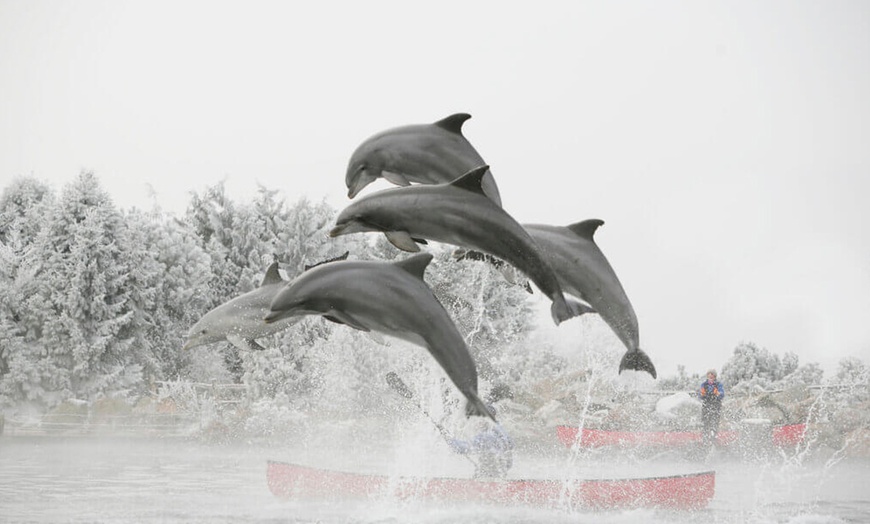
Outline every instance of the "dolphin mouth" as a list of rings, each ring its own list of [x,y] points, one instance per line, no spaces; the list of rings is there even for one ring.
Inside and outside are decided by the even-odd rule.
[[[264,317],[264,321],[268,324],[274,323],[290,315],[285,311],[276,311],[272,310]]]
[[[332,228],[328,233],[328,237],[334,238],[342,235],[345,230],[346,228],[347,230],[346,224],[341,224],[343,225],[337,225]]]
[[[199,332],[191,329],[191,333],[188,334],[182,347],[182,351],[189,350],[199,346],[204,345],[202,339],[198,336]]]
[[[385,229],[361,219],[352,219],[345,222],[337,224],[329,231],[328,236],[332,238],[344,235],[356,233],[362,233],[376,231],[383,231]]]

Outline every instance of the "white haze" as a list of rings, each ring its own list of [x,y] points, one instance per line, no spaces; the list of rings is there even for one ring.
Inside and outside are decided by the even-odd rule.
[[[392,126],[433,121],[454,112],[472,113],[464,133],[493,167],[506,208],[521,222],[565,224],[596,216],[607,221],[596,237],[620,277],[638,313],[642,343],[665,376],[682,364],[694,373],[725,362],[738,342],[751,341],[779,355],[789,351],[831,369],[842,356],[870,356],[870,238],[867,234],[870,183],[870,4],[863,2],[546,2],[530,5],[499,2],[314,2],[109,2],[0,1],[0,187],[19,175],[33,175],[60,188],[83,169],[95,171],[118,205],[183,211],[191,193],[224,180],[235,199],[250,199],[259,184],[282,191],[289,200],[325,198],[338,209],[346,204],[343,172],[351,152],[365,137]]]
[[[266,460],[289,460],[346,470],[398,475],[409,472],[467,475],[469,466],[460,456],[450,455],[437,433],[424,420],[406,427],[399,436],[384,420],[361,420],[312,424],[305,433],[278,443],[206,444],[174,439],[107,439],[7,438],[0,447],[0,510],[6,523],[96,522],[233,523],[289,522],[296,523],[377,523],[424,522],[431,523],[526,522],[693,523],[700,519],[713,523],[766,522],[857,522],[870,513],[870,501],[864,488],[870,479],[870,471],[863,462],[812,459],[804,461],[797,455],[758,462],[718,457],[703,465],[669,458],[636,462],[627,457],[575,457],[567,448],[546,450],[532,455],[524,449],[511,475],[515,477],[584,478],[676,474],[713,469],[717,470],[716,493],[708,508],[697,512],[642,509],[593,512],[579,508],[543,508],[437,503],[389,498],[349,499],[339,504],[309,499],[285,501],[271,496],[266,483]]]

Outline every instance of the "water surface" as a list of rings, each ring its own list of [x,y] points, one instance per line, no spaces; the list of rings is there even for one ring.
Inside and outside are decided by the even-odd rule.
[[[265,482],[266,460],[275,459],[361,471],[402,474],[423,469],[438,475],[469,475],[468,464],[440,448],[437,442],[427,438],[396,449],[370,439],[311,442],[209,444],[178,439],[19,437],[0,437],[0,521],[12,523],[98,522],[113,523],[263,523],[424,522],[428,523],[629,522],[694,523],[699,522],[770,522],[811,523],[870,522],[870,465],[867,461],[782,458],[751,462],[732,457],[712,457],[705,463],[695,463],[673,455],[641,460],[602,456],[582,457],[551,453],[538,455],[519,449],[513,477],[558,477],[579,469],[587,476],[610,476],[670,474],[713,469],[717,470],[717,493],[707,509],[697,512],[642,510],[599,512],[476,505],[439,505],[410,500],[349,500],[341,504],[312,501],[283,501],[272,496]]]

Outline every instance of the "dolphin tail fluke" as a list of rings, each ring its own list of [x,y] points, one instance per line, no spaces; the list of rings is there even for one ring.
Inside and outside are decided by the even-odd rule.
[[[587,313],[596,313],[595,309],[585,304],[578,301],[567,299],[561,300],[554,300],[551,307],[551,314],[556,326],[564,321]]]
[[[627,369],[631,370],[644,371],[650,373],[653,378],[657,378],[657,373],[654,365],[649,357],[645,352],[638,348],[636,351],[627,351],[622,358],[619,367],[619,373]]]
[[[466,408],[466,417],[477,416],[487,416],[495,422],[496,420],[494,416],[486,406],[486,405],[475,392],[466,392],[465,395],[467,399]]]

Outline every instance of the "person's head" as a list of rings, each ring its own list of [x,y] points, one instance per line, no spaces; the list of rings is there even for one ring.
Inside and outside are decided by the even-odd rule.
[[[717,374],[715,369],[709,369],[706,374],[708,381],[712,382],[716,380],[717,378]]]

